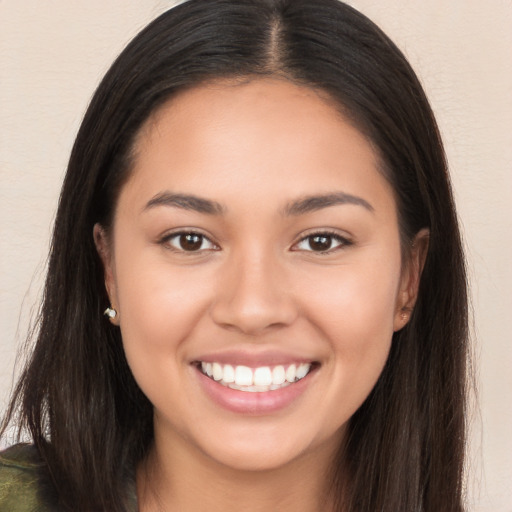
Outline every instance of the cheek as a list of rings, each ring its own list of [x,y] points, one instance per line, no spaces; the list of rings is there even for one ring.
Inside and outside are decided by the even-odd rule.
[[[117,264],[117,289],[120,312],[121,331],[127,356],[133,353],[140,360],[150,360],[161,356],[184,357],[181,346],[182,342],[193,330],[207,307],[212,285],[199,267],[192,272],[186,268],[173,267],[160,255],[154,256],[154,249],[144,254],[144,250],[138,257],[120,258]]]
[[[339,268],[330,278],[319,281],[310,290],[308,303],[304,306],[308,309],[310,319],[326,343],[331,357],[327,358],[327,365],[333,385],[330,389],[330,400],[334,403],[342,403],[346,406],[340,412],[345,420],[355,412],[366,398],[378,379],[387,359],[393,334],[393,322],[400,274],[399,269],[400,262],[398,257],[393,264],[387,269],[383,263],[370,265],[349,265]]]
[[[355,334],[360,333],[374,334],[374,336],[363,336],[359,338],[358,346],[366,339],[371,339],[380,335],[386,338],[390,337],[393,331],[393,322],[400,279],[399,258],[394,259],[388,259],[383,262],[374,262],[367,264],[362,264],[358,262],[341,266],[323,275],[312,276],[304,286],[308,291],[307,296],[312,315],[317,317],[317,324],[325,326],[333,338],[338,338],[335,333],[345,333],[350,330]]]
[[[138,385],[154,406],[157,411],[169,411],[170,402],[174,425],[180,425],[192,399],[182,385],[188,377],[189,366],[183,363],[190,359],[191,344],[186,341],[192,337],[207,307],[208,299],[212,292],[211,283],[201,271],[196,270],[193,274],[185,269],[171,269],[168,264],[149,258],[144,261],[131,258],[119,264],[118,283],[121,329],[124,350],[129,366]]]

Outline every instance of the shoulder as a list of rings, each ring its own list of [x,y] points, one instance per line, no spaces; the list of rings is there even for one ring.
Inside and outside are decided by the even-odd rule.
[[[26,444],[17,444],[0,453],[0,512],[53,512],[58,509],[51,504],[49,497],[51,493],[51,485],[47,474],[46,467],[34,446]]]

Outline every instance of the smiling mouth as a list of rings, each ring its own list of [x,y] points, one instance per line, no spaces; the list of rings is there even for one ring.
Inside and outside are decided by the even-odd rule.
[[[223,364],[216,362],[208,362],[200,361],[195,364],[199,371],[209,378],[226,387],[240,391],[251,392],[264,392],[277,390],[291,385],[305,378],[318,364],[316,363],[305,363],[284,365],[268,366],[264,366],[253,368],[247,366]]]

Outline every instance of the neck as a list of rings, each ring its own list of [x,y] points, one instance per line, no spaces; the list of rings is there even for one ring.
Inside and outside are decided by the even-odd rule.
[[[154,445],[148,456],[137,470],[137,487],[140,512],[195,512],[199,510],[207,510],[211,512],[233,512],[241,510],[248,512],[268,512],[268,510],[278,510],[282,512],[327,512],[330,508],[329,501],[326,497],[332,450],[331,444],[316,449],[313,453],[305,454],[281,467],[255,471],[241,470],[228,467],[214,460],[186,443],[173,443],[172,447],[156,437]]]

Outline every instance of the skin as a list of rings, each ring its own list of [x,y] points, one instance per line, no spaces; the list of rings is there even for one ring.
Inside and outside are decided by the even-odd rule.
[[[420,233],[407,261],[402,261],[396,207],[391,186],[378,170],[378,156],[363,135],[346,121],[327,97],[284,80],[260,79],[244,83],[217,82],[187,91],[169,101],[143,126],[136,143],[136,156],[132,174],[121,191],[111,234],[95,225],[95,240],[105,266],[105,282],[121,331],[126,355],[136,380],[155,408],[155,444],[150,454],[137,473],[140,510],[221,511],[312,511],[328,509],[325,486],[333,454],[342,442],[348,420],[367,397],[381,373],[389,351],[393,332],[403,327],[414,304],[426,243],[426,233]],[[303,392],[291,405],[270,414],[239,414],[220,407],[203,392],[193,361],[204,355],[233,349],[252,354],[273,350],[319,363]],[[194,195],[218,203],[222,213],[204,213],[166,204],[147,204],[165,192]],[[285,213],[287,206],[308,196],[330,194],[334,191],[349,194],[364,201],[326,205],[313,211]],[[180,250],[180,237],[170,235],[185,230],[205,235],[198,251]],[[311,234],[334,232],[329,251],[312,251]]]

